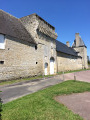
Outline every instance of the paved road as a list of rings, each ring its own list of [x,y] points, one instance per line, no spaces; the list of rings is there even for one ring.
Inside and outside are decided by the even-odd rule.
[[[82,71],[74,73],[69,73],[64,75],[64,80],[73,80],[74,78],[74,76],[76,76],[76,80],[87,82],[90,82],[90,70],[86,70],[88,71]],[[63,75],[62,76],[61,74],[60,79],[63,79]]]
[[[86,120],[90,120],[90,92],[85,92],[83,93],[77,93],[69,95],[59,96],[55,98],[56,100],[57,101],[65,105],[66,106],[75,113],[80,115],[81,116]]]
[[[1,96],[0,96],[3,102],[3,103],[7,103],[8,102],[16,99],[26,95],[29,94],[33,93],[37,91],[45,88],[59,83],[63,81],[61,79],[60,81],[60,76],[55,76],[55,77],[44,79],[36,81],[30,82],[32,81],[28,81],[15,84],[4,86],[0,87],[0,91],[2,91]]]
[[[23,82],[19,83],[15,84],[17,83],[14,84],[1,87],[0,86],[0,91],[2,91],[2,95],[0,92],[1,95],[0,98],[2,98],[3,103],[6,103],[13,100],[26,95],[29,94],[33,93],[37,91],[45,88],[59,83],[63,81],[63,75],[57,75],[57,76],[50,78],[48,78],[41,80],[30,82],[32,81],[26,81],[25,83]],[[90,82],[90,70],[86,71],[84,71],[75,73],[76,79],[81,81]],[[69,73],[64,75],[64,80],[73,80],[74,78],[74,73]]]

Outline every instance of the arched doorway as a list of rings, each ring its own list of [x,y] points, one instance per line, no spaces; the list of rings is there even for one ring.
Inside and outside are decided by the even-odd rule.
[[[49,74],[48,73],[47,71],[48,65],[48,63],[45,63],[45,67],[44,72],[45,70],[45,75]]]
[[[50,59],[50,74],[54,74],[54,58],[52,56]]]

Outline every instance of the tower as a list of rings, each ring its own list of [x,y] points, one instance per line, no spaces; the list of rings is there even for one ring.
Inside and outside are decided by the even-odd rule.
[[[83,69],[86,68],[84,69],[88,68],[87,57],[87,48],[83,41],[79,35],[79,33],[76,33],[75,35],[75,39],[73,44],[72,47],[73,48],[77,51],[78,55],[82,57],[82,67]]]

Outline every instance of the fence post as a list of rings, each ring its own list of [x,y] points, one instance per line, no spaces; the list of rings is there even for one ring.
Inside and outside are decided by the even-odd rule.
[[[64,70],[63,72],[63,82],[64,80]]]
[[[74,79],[76,82],[76,73],[74,73]]]

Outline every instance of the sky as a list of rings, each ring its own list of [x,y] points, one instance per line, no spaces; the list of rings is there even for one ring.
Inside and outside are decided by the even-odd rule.
[[[55,30],[58,35],[57,41],[58,40],[66,44],[66,41],[69,41],[71,46],[75,38],[75,33],[80,33],[80,35],[84,42],[87,47],[87,53],[89,57],[90,55],[90,0],[0,0],[0,9],[1,9],[9,13],[18,18],[29,15],[35,13],[36,13],[53,26],[55,27]]]

